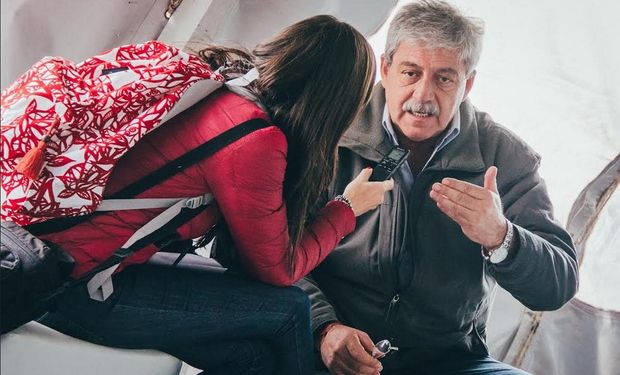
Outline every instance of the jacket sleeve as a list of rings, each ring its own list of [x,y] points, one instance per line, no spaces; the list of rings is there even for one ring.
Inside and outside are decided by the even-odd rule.
[[[553,218],[553,210],[545,184],[537,172],[539,159],[537,158],[532,169],[509,182],[504,189],[500,188],[505,215],[514,225],[514,238],[516,242],[508,259],[497,264],[486,261],[487,268],[501,286],[509,292],[529,309],[541,311],[558,309],[575,295],[578,285],[578,269],[575,250],[570,236]]]
[[[311,329],[316,335],[318,329],[326,324],[340,320],[337,318],[336,311],[329,301],[327,297],[320,289],[318,285],[311,274],[296,283],[295,285],[302,289],[309,297],[311,304]]]
[[[276,126],[258,131],[238,141],[211,163],[206,171],[209,185],[230,232],[242,264],[247,271],[260,280],[273,285],[288,286],[299,280],[325,259],[343,237],[352,232],[355,226],[355,217],[352,210],[342,202],[331,201],[321,210],[313,221],[307,224],[300,242],[295,249],[295,258],[291,270],[286,257],[289,239],[286,205],[283,199],[283,188],[286,165],[286,156],[287,144],[283,133]]]

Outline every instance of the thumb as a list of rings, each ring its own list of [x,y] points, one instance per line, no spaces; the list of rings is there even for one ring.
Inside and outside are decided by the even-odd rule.
[[[368,181],[370,177],[372,174],[372,168],[364,168],[360,173],[357,178],[357,179],[361,179],[363,181]]]
[[[484,177],[484,188],[485,188],[492,191],[496,193],[498,193],[497,183],[496,181],[497,171],[497,167],[493,166],[492,166],[487,169],[487,170]]]

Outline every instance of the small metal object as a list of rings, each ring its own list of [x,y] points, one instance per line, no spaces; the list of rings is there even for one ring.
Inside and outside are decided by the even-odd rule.
[[[169,4],[166,11],[164,15],[166,19],[170,19],[173,14],[176,10],[183,0],[170,0]]]
[[[382,358],[391,353],[395,351],[398,351],[400,349],[398,347],[392,346],[390,341],[386,339],[380,341],[375,344],[375,348],[373,351],[372,356],[376,358]]]

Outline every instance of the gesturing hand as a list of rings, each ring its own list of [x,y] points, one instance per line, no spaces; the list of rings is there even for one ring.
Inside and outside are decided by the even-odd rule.
[[[451,178],[444,178],[441,183],[433,184],[430,196],[437,204],[438,208],[460,225],[463,232],[469,239],[489,249],[499,246],[503,241],[507,231],[507,223],[502,210],[502,206],[496,183],[497,168],[493,166],[486,171],[484,178],[484,186],[482,187],[466,182]]]
[[[381,363],[370,355],[374,348],[374,344],[367,334],[359,330],[337,323],[326,328],[328,331],[324,336],[320,344],[320,350],[322,359],[332,375],[378,375],[382,369]]]

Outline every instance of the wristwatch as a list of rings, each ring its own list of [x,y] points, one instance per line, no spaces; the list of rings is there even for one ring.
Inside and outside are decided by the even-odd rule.
[[[489,261],[494,264],[500,263],[506,259],[513,240],[513,233],[514,235],[513,225],[506,219],[507,227],[507,232],[505,237],[502,243],[498,247],[491,249],[486,249],[482,246],[482,254],[483,258]]]

